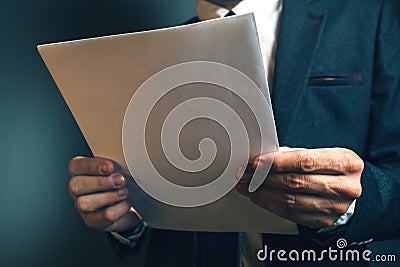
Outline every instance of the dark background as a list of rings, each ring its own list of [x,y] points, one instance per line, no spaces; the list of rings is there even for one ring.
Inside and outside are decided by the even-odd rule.
[[[112,250],[104,234],[87,228],[81,220],[66,190],[68,178],[67,163],[74,155],[91,155],[85,142],[65,103],[36,51],[36,45],[46,43],[150,29],[180,24],[194,15],[195,0],[148,0],[144,1],[134,0],[95,1],[61,0],[57,1],[43,0],[35,1],[16,0],[1,3],[0,12],[0,123],[0,266],[136,266],[129,258],[120,261]],[[396,254],[400,262],[400,242],[387,242],[374,245],[374,253]]]

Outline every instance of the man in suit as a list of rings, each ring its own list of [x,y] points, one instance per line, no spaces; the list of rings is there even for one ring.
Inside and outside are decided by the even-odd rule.
[[[251,195],[246,190],[249,178],[255,165],[262,165],[265,159],[263,154],[253,161],[236,189],[258,205],[298,224],[300,236],[263,235],[263,243],[272,248],[323,248],[331,245],[339,238],[345,238],[352,247],[361,249],[368,242],[400,237],[400,215],[395,207],[400,201],[400,4],[395,1],[329,0],[277,0],[270,23],[276,26],[264,40],[261,33],[261,43],[269,82],[272,89],[272,102],[280,144],[287,147],[276,153],[272,169],[264,185]],[[132,211],[127,200],[126,177],[116,172],[113,163],[107,159],[77,157],[70,162],[69,169],[72,176],[69,186],[71,196],[75,199],[77,208],[88,226],[109,232],[127,246],[118,246],[120,250],[136,252],[149,251],[146,263],[150,267],[161,263],[173,266],[237,266],[241,264],[252,265],[242,258],[243,247],[252,246],[241,235],[201,233],[157,230],[148,231],[138,214]],[[258,2],[249,0],[240,1],[198,0],[198,17],[193,22],[211,17],[212,11],[216,14],[240,13],[246,2]],[[258,25],[259,29],[264,17],[259,15]]]

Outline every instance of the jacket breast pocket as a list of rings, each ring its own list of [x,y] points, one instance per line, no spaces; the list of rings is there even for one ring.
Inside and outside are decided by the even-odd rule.
[[[354,72],[352,73],[348,72],[350,73],[332,74],[311,74],[308,80],[308,86],[312,86],[325,87],[351,85],[362,84],[363,82],[363,76],[361,72]]]

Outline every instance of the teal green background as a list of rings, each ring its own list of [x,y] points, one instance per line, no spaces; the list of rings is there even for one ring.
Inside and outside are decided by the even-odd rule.
[[[57,88],[36,50],[36,45],[46,43],[150,29],[180,24],[194,15],[195,0],[151,0],[141,1],[135,0],[95,1],[61,0],[57,1],[43,0],[36,1],[16,0],[2,3],[0,9],[1,40],[0,45],[0,178],[0,267],[26,266],[136,266],[130,257],[120,261],[114,253],[104,234],[86,227],[76,211],[66,191],[68,178],[67,163],[75,155],[90,155],[90,151]],[[395,253],[400,261],[399,242],[388,242],[374,245],[374,251],[389,254]]]

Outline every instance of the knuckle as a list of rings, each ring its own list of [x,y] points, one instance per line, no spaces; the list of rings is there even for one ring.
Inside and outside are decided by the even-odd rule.
[[[288,192],[287,192],[283,194],[282,200],[284,207],[289,208],[294,207],[296,204],[296,195],[294,194],[292,194]]]
[[[305,153],[300,153],[299,158],[299,166],[300,170],[307,173],[307,172],[311,172],[315,170],[317,168],[318,164],[318,157],[309,153],[303,152]]]
[[[301,189],[305,187],[305,176],[300,174],[289,174],[285,176],[284,177],[284,181],[289,189]]]
[[[356,172],[362,172],[364,168],[364,161],[357,156],[358,157],[352,157],[348,160],[347,164],[348,170]]]
[[[87,200],[85,196],[81,196],[76,199],[76,206],[79,211],[85,213],[83,212],[87,212],[89,211],[88,206]]]
[[[281,157],[275,157],[273,161],[274,169],[275,167],[276,171],[281,172],[284,168],[284,166],[283,161]]]
[[[362,172],[364,168],[364,162],[354,151],[347,149],[343,149],[344,151],[345,156],[346,160],[346,164],[345,166],[347,170],[357,172]]]
[[[343,195],[350,198],[355,199],[360,197],[362,193],[362,187],[360,182],[356,182],[358,183],[350,183],[346,186],[341,187],[341,188],[337,190]]]
[[[111,223],[116,221],[117,217],[117,215],[115,211],[112,207],[112,206],[110,207],[105,209],[104,212],[103,216],[104,218],[107,222],[111,222]]]
[[[351,197],[353,198],[357,198],[361,197],[362,193],[362,188],[361,184],[358,184],[352,188]]]

